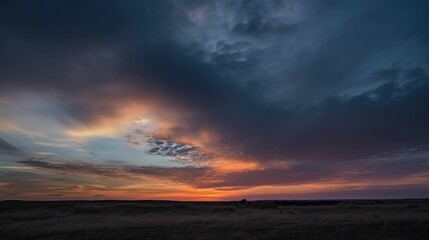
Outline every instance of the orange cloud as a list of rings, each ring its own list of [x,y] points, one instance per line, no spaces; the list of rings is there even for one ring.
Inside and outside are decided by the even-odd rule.
[[[131,101],[124,102],[112,104],[111,108],[113,113],[109,115],[102,115],[98,116],[90,123],[83,125],[73,126],[66,130],[67,135],[78,138],[93,137],[115,137],[119,136],[128,130],[133,127],[145,127],[154,132],[157,129],[167,129],[172,127],[175,118],[162,118],[161,116],[166,114],[160,112],[159,108],[154,104],[149,102]],[[170,112],[169,115],[173,115]]]
[[[262,169],[262,165],[260,163],[256,162],[247,161],[236,159],[218,158],[210,161],[208,164],[211,167],[216,171],[229,173],[230,172],[238,172],[247,171],[258,170]]]

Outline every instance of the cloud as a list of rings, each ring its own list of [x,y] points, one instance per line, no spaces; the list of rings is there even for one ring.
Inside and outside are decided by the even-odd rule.
[[[293,32],[298,26],[299,25],[293,24],[283,24],[285,23],[274,24],[266,22],[258,18],[254,18],[246,22],[235,25],[232,30],[235,33],[245,35],[266,35],[287,34]]]
[[[81,175],[95,177],[100,177],[120,179],[140,180],[148,178],[155,178],[193,185],[198,183],[200,178],[204,176],[209,169],[205,168],[185,167],[180,168],[175,166],[175,168],[150,166],[123,166],[107,165],[64,160],[58,159],[49,159],[45,157],[29,157],[26,159],[18,161],[18,162],[27,166],[54,171],[70,175]]]
[[[279,13],[274,11],[275,1],[242,1],[236,4],[223,2],[217,6],[226,13],[224,30],[210,19],[221,19],[218,12],[201,19],[202,23],[190,23],[183,8],[172,1],[163,3],[126,1],[120,4],[115,1],[78,1],[66,4],[54,2],[35,4],[2,3],[2,35],[6,36],[1,48],[1,63],[6,63],[0,70],[2,90],[31,89],[39,94],[50,93],[63,111],[55,115],[70,129],[77,126],[91,127],[111,124],[108,130],[114,130],[125,114],[122,110],[133,104],[149,108],[146,113],[166,123],[159,128],[167,137],[162,140],[180,143],[185,138],[202,141],[204,133],[209,133],[211,141],[205,146],[239,146],[244,160],[262,162],[296,160],[335,161],[358,160],[418,146],[424,149],[429,142],[428,90],[427,65],[421,59],[428,54],[426,40],[428,36],[423,19],[429,16],[422,10],[427,4],[422,1],[405,4],[395,1],[387,7],[378,3],[343,3],[335,0],[327,4],[313,2],[292,4],[288,11]],[[189,33],[196,29],[202,34],[215,37],[219,47],[212,49],[199,36]],[[180,148],[189,155],[190,149],[184,151],[184,146],[166,147],[162,144],[151,149],[157,154],[171,155],[170,150]],[[387,53],[404,45],[406,54],[397,53],[401,60],[392,70],[388,68],[398,60]],[[382,78],[384,82],[378,85],[370,81],[360,81],[361,76]],[[214,61],[203,61],[202,56],[213,56]],[[208,4],[189,2],[185,7]],[[407,59],[418,59],[414,63],[406,65]],[[263,39],[260,35],[271,35],[271,40]],[[189,46],[197,46],[191,52]],[[242,59],[245,64],[236,64]],[[231,34],[231,29],[239,34]],[[300,11],[304,6],[307,12]]]
[[[334,164],[328,164],[318,161],[289,161],[286,166],[280,162],[269,162],[262,166],[246,169],[242,166],[232,171],[226,171],[220,166],[211,165],[196,167],[171,167],[124,165],[114,165],[65,160],[47,156],[31,156],[17,162],[26,166],[38,169],[51,171],[71,176],[85,176],[94,179],[102,178],[119,180],[146,181],[153,179],[173,183],[185,184],[196,189],[216,189],[222,191],[230,191],[236,189],[250,189],[265,186],[271,186],[296,188],[301,185],[319,188],[329,188],[337,186],[344,190],[348,188],[371,189],[380,186],[411,185],[416,186],[428,184],[428,162],[426,158],[428,151],[423,152],[416,150],[399,153],[395,156],[387,156],[353,162],[342,162]],[[228,168],[231,162],[221,162],[225,164],[224,168]]]
[[[1,138],[0,139],[0,153],[11,155],[22,155],[23,153],[23,151],[17,147],[13,145],[5,140]]]
[[[393,65],[391,68],[383,69],[379,70],[374,73],[374,78],[377,80],[389,80],[387,81],[397,80],[398,77],[402,70]]]
[[[183,144],[175,142],[171,140],[164,140],[152,138],[148,139],[149,149],[145,152],[150,154],[157,155],[172,157],[178,161],[203,161],[212,158],[210,154],[202,152],[199,148],[200,147],[187,144]]]

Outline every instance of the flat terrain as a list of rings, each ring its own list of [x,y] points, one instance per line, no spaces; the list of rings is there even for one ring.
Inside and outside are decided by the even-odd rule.
[[[77,201],[43,202],[8,201],[0,202],[0,239],[98,239],[102,240],[117,239],[263,239],[366,239],[429,239],[429,200],[361,200],[359,201],[266,201],[244,202],[175,202],[153,201],[105,201],[93,202]]]

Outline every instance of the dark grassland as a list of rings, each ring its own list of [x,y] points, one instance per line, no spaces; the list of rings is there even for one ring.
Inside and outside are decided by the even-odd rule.
[[[66,201],[52,202],[0,201],[0,240],[14,239],[98,239],[102,240],[117,239],[279,239],[378,239],[429,239],[429,200],[355,200],[351,201],[263,201],[241,202],[179,202],[157,201]]]

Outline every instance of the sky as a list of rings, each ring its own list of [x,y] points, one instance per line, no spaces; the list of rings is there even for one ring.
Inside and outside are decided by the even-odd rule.
[[[0,0],[0,154],[0,199],[43,200],[85,199],[90,200],[114,199],[141,200],[146,199],[206,201],[252,199],[356,199],[379,198],[429,198],[429,30],[429,2],[425,0],[329,0],[325,1],[307,0],[212,0],[135,0],[40,0]]]

